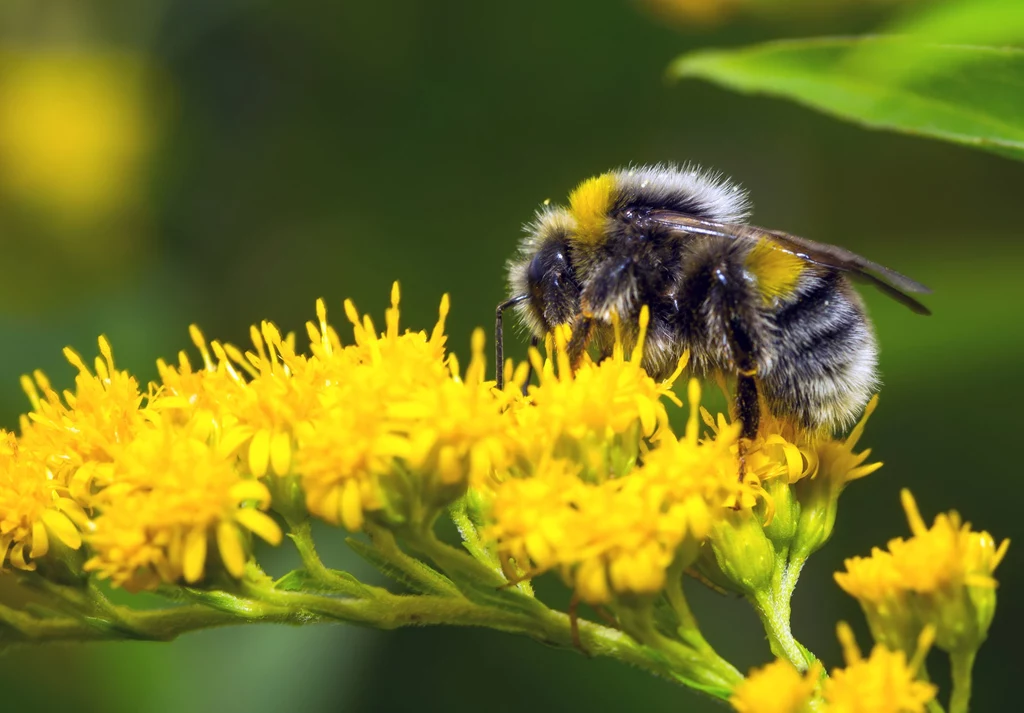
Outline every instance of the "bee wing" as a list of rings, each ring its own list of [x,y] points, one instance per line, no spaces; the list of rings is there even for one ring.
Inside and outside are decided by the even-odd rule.
[[[843,271],[858,281],[872,284],[885,294],[906,306],[916,313],[927,315],[932,314],[928,308],[908,293],[932,293],[928,287],[896,271],[874,262],[842,247],[818,242],[786,233],[748,225],[714,223],[671,211],[658,210],[648,214],[648,221],[671,231],[691,235],[702,235],[749,241],[770,240],[779,248],[809,262]]]

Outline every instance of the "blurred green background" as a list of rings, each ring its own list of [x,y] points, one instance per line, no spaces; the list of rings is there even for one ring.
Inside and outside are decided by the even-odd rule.
[[[830,579],[843,560],[907,532],[897,491],[911,487],[927,519],[951,506],[999,538],[1018,535],[1023,487],[1018,458],[1021,425],[1024,255],[1020,211],[1024,164],[935,142],[862,130],[781,101],[743,97],[695,81],[671,85],[662,78],[669,60],[686,50],[784,37],[856,33],[880,25],[899,3],[838,3],[827,12],[808,2],[788,10],[716,18],[703,12],[736,5],[692,0],[580,0],[486,3],[463,0],[349,2],[226,0],[104,2],[3,0],[0,12],[0,424],[13,429],[28,404],[18,388],[18,375],[42,367],[58,385],[70,385],[73,373],[59,352],[66,343],[91,357],[98,333],[111,337],[120,366],[152,379],[155,360],[187,346],[190,321],[217,338],[245,343],[249,323],[266,318],[299,331],[322,295],[340,324],[344,297],[381,318],[392,279],[402,281],[404,322],[417,328],[433,325],[440,293],[451,292],[450,345],[464,354],[474,325],[489,326],[504,291],[504,263],[535,208],[547,197],[558,201],[585,176],[628,162],[693,161],[723,171],[750,188],[758,223],[849,247],[931,285],[933,318],[920,318],[873,291],[865,294],[882,342],[883,399],[864,440],[887,467],[845,493],[833,542],[811,560],[795,596],[794,632],[832,666],[840,662],[833,626],[839,618],[854,622],[864,647],[870,643],[858,608]],[[16,649],[0,660],[0,682],[9,710],[205,711],[464,710],[718,710],[686,690],[622,666],[487,631],[424,629],[384,633],[334,625],[297,629],[265,626],[198,633],[171,644],[134,643]],[[1016,688],[1022,627],[1020,546],[1013,546],[999,571],[1001,607],[975,672],[975,710],[997,710]],[[742,602],[691,584],[695,605],[709,639],[742,670],[770,659],[755,617]],[[324,533],[328,563],[347,565],[338,533]],[[932,674],[945,681],[944,662],[936,656]],[[287,553],[266,553],[284,570]]]

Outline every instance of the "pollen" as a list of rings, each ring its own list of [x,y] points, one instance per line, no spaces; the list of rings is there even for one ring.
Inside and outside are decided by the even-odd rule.
[[[579,184],[570,195],[570,211],[576,222],[576,229],[573,235],[575,239],[581,242],[594,244],[601,241],[612,206],[616,186],[614,176],[609,172],[586,180]]]

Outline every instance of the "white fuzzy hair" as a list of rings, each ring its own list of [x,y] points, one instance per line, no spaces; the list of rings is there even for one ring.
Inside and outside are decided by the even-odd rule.
[[[752,206],[746,191],[721,173],[705,170],[693,164],[660,163],[652,165],[624,167],[611,172],[614,177],[619,201],[636,201],[651,205],[690,205],[694,207],[694,213],[709,220],[726,223],[737,223],[745,221],[750,214]]]

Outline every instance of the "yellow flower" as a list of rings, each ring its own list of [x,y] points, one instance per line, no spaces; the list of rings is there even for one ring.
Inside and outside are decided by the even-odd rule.
[[[502,400],[495,396],[484,379],[483,332],[474,333],[471,359],[464,378],[460,377],[457,359],[445,354],[444,324],[449,310],[448,296],[442,297],[438,320],[431,333],[399,330],[400,292],[395,282],[386,316],[386,330],[378,336],[369,316],[360,316],[350,301],[344,307],[354,330],[355,344],[342,348],[320,309],[320,327],[309,326],[314,355],[305,366],[312,370],[317,362],[342,360],[346,367],[320,379],[317,394],[318,409],[296,430],[296,466],[310,512],[334,524],[344,524],[349,530],[361,529],[367,512],[383,511],[385,519],[395,524],[413,518],[424,524],[443,506],[462,493],[470,480],[488,480],[494,468],[505,464],[510,446]]]
[[[235,578],[243,575],[247,554],[246,533],[251,531],[274,545],[281,540],[281,532],[274,520],[260,510],[268,508],[270,497],[266,486],[239,474],[237,452],[219,445],[209,423],[197,422],[185,428],[167,422],[140,433],[115,461],[110,484],[95,496],[95,530],[86,538],[93,555],[84,568],[112,581],[113,585],[135,591],[154,588],[161,583],[198,582],[208,570],[210,540],[214,540],[220,563]]]
[[[148,423],[149,414],[141,407],[144,398],[134,377],[115,368],[111,346],[102,335],[98,341],[101,356],[95,360],[95,374],[91,373],[79,355],[68,347],[63,351],[69,362],[78,369],[75,392],[65,391],[62,398],[54,391],[45,375],[37,371],[32,378],[22,377],[22,384],[34,409],[22,419],[21,449],[33,452],[49,468],[57,482],[68,486],[74,498],[84,506],[89,506],[94,481],[98,478],[101,482],[109,470],[108,466]]]
[[[332,389],[332,404],[296,429],[297,444],[295,462],[309,512],[332,524],[344,524],[347,529],[354,531],[362,528],[365,511],[379,511],[387,503],[378,479],[393,472],[395,460],[409,452],[408,441],[391,430],[386,415],[387,404],[374,382],[354,379]]]
[[[410,446],[406,459],[408,466],[424,480],[434,480],[429,485],[444,492],[453,488],[460,492],[468,482],[485,482],[495,469],[506,465],[511,444],[506,432],[509,422],[503,411],[502,404],[490,390],[493,383],[484,381],[485,361],[483,355],[485,340],[483,331],[478,329],[473,333],[471,359],[464,378],[459,376],[457,359],[452,354],[448,360],[450,375],[434,385],[409,390],[388,407],[388,414],[395,422],[395,427],[408,438]]]
[[[947,651],[976,650],[984,640],[994,614],[996,581],[992,575],[1009,547],[1008,539],[998,545],[988,532],[974,532],[955,511],[937,516],[931,528],[926,526],[909,491],[903,490],[901,496],[913,536],[908,541],[898,537],[888,542],[888,552],[875,548],[869,558],[852,558],[845,561],[846,571],[835,574],[837,583],[861,603],[877,639],[903,648],[926,625],[934,626],[937,631],[937,645]]]
[[[790,662],[779,659],[761,668],[752,670],[746,679],[735,688],[729,700],[734,709],[742,713],[808,713],[812,710],[810,703],[821,674],[820,667],[816,665],[802,675]]]
[[[509,480],[498,486],[493,506],[490,536],[496,539],[500,550],[534,573],[557,568],[583,601],[596,604],[609,601],[613,594],[654,594],[664,586],[666,572],[687,530],[687,516],[682,505],[669,505],[627,478],[596,484],[583,481],[578,476],[578,467],[560,459],[540,466],[533,477]]]
[[[850,629],[845,623],[838,626],[838,636],[843,645],[847,666],[843,669],[833,670],[823,686],[823,694],[829,713],[924,713],[926,705],[934,698],[937,688],[931,684],[915,679],[931,641],[931,631],[923,632],[913,659],[909,663],[903,651],[891,651],[877,644],[867,659],[863,658]]]
[[[49,476],[45,464],[20,450],[15,435],[0,430],[0,569],[7,560],[18,570],[36,570],[35,559],[45,556],[50,548],[51,537],[55,536],[69,548],[78,549],[81,545],[80,529],[87,526],[87,515]]]
[[[791,559],[804,560],[823,546],[832,535],[838,508],[838,499],[848,484],[875,472],[882,467],[882,462],[867,462],[871,453],[870,449],[854,452],[869,419],[877,406],[878,400],[877,394],[868,404],[860,420],[845,439],[807,439],[797,436],[792,439],[799,445],[799,452],[804,461],[804,466],[799,477],[790,476],[790,487],[784,495],[776,498],[778,512],[782,518],[775,533],[768,532],[790,550]],[[790,474],[794,472],[797,457],[788,449],[785,456],[790,462]],[[793,525],[790,529],[785,528],[787,521]],[[783,508],[788,503],[789,510]]]
[[[516,433],[526,464],[540,462],[546,454],[568,458],[583,463],[587,478],[605,478],[624,474],[635,464],[641,449],[641,440],[651,438],[659,428],[667,430],[668,416],[662,397],[680,405],[671,388],[685,365],[685,356],[672,376],[661,384],[648,376],[641,366],[643,342],[649,319],[649,311],[645,306],[641,312],[637,343],[627,360],[617,322],[615,344],[611,356],[596,364],[587,357],[575,372],[571,368],[567,351],[567,330],[556,330],[550,351],[554,357],[542,360],[539,353],[532,351],[530,358],[538,375],[539,385],[529,387],[530,398],[515,407]]]
[[[5,53],[0,80],[0,180],[15,196],[72,219],[92,219],[104,215],[133,199],[140,183],[140,169],[151,145],[151,131],[147,117],[146,80],[141,63],[129,55],[68,50],[27,53]]]
[[[532,573],[556,568],[585,602],[605,603],[615,595],[654,595],[665,586],[667,569],[680,559],[684,566],[692,561],[716,521],[724,517],[740,488],[728,439],[703,444],[697,440],[696,418],[700,389],[691,381],[692,420],[685,437],[679,440],[664,433],[642,465],[622,476],[584,477],[581,466],[565,458],[545,457],[528,477],[510,478],[495,487],[488,535],[497,541],[499,550]]]

